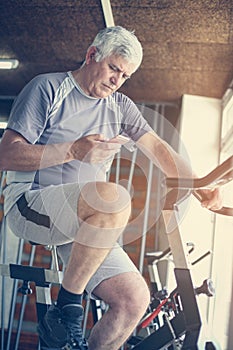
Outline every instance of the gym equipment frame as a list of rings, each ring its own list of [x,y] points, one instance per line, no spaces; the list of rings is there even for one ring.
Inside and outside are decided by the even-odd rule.
[[[233,155],[207,175],[198,179],[174,178],[169,178],[165,179],[165,184],[167,188],[167,193],[162,213],[166,229],[171,254],[175,265],[174,272],[177,286],[176,289],[176,308],[174,315],[171,319],[167,318],[162,326],[143,339],[141,339],[130,349],[137,350],[158,350],[162,349],[203,350],[220,350],[218,346],[214,340],[206,338],[204,321],[202,320],[198,303],[197,292],[193,285],[191,271],[191,264],[188,257],[187,245],[183,242],[176,219],[177,204],[180,203],[191,194],[200,200],[204,199],[200,191],[202,189],[209,188],[214,189],[224,185],[233,180]],[[233,208],[224,207],[219,210],[211,210],[216,213],[233,217]],[[163,301],[159,306],[158,312],[162,309]],[[156,317],[157,313],[153,316]]]

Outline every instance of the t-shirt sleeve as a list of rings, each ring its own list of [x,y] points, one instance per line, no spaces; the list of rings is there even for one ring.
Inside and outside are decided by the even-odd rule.
[[[152,129],[136,105],[131,99],[124,95],[122,95],[122,103],[120,103],[122,110],[122,116],[121,133],[128,135],[134,142],[138,141],[140,137],[149,132],[153,130]]]
[[[49,109],[51,105],[52,95],[52,91],[50,87],[47,79],[43,78],[43,76],[38,76],[33,79],[25,86],[16,99],[13,104],[8,123],[7,128],[15,131],[21,134],[28,142],[33,144],[37,142],[39,138],[46,126]]]

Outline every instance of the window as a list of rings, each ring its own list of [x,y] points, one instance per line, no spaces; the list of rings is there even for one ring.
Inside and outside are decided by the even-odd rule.
[[[225,158],[224,155],[227,154],[228,156],[233,153],[233,89],[229,90],[227,94],[223,100],[223,107],[222,120],[221,141],[221,148],[220,153],[221,151],[221,157]]]

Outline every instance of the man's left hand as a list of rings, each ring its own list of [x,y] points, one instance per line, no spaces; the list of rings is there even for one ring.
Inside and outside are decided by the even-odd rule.
[[[202,189],[198,191],[201,195],[202,195],[203,199],[201,202],[202,206],[208,209],[214,210],[218,210],[222,208],[223,204],[222,203],[222,194],[219,188],[214,188],[216,189]]]

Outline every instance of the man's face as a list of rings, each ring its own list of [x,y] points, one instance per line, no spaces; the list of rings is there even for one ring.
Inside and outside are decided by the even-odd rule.
[[[125,81],[130,78],[137,68],[136,64],[130,63],[125,59],[121,56],[116,55],[112,55],[108,57],[99,62],[96,62],[93,56],[90,56],[90,60],[86,61],[88,70],[87,80],[86,81],[85,92],[89,95],[93,97],[100,98],[104,98],[108,96],[120,88]]]

